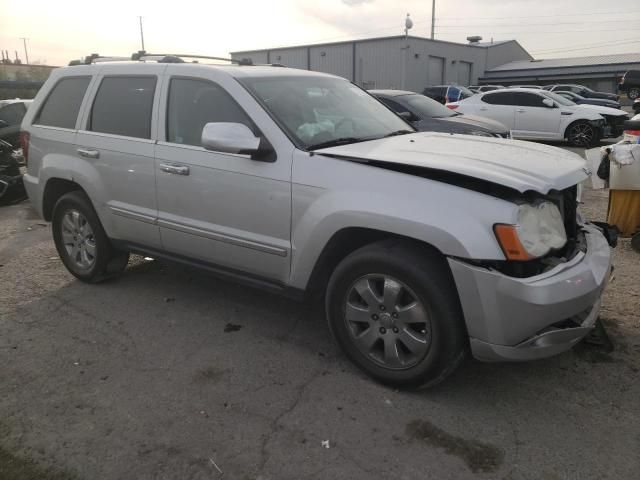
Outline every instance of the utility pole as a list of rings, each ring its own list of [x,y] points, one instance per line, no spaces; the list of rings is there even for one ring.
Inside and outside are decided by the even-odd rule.
[[[433,40],[434,39],[435,19],[435,14],[436,0],[432,0],[432,9],[431,28],[431,37],[429,37]]]
[[[23,41],[24,48],[25,54],[25,58],[27,66],[29,64],[29,60],[26,41],[29,39],[25,37],[20,37]]]
[[[140,35],[141,37],[141,50],[144,51],[145,51],[144,39],[143,30],[142,16],[139,16]]]

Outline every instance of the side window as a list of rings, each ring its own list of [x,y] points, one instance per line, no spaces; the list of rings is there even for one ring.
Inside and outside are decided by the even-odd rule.
[[[71,77],[61,79],[53,88],[49,94],[35,119],[33,123],[41,125],[64,128],[74,129],[80,107],[90,81],[90,77]]]
[[[206,123],[219,122],[243,123],[256,133],[256,127],[241,108],[223,88],[210,81],[193,79],[175,78],[171,80],[169,91],[166,124],[166,138],[168,142],[197,146],[201,146],[201,139],[202,131]]]
[[[566,86],[558,86],[553,88],[553,91],[571,91],[571,88]]]
[[[90,117],[89,130],[91,131],[147,139],[151,138],[151,120],[156,82],[156,77],[130,76],[132,77],[106,77],[102,80],[94,101]]]
[[[483,95],[481,99],[484,103],[499,105],[514,105],[513,101],[512,92],[497,92],[495,93],[491,93]]]
[[[380,98],[379,100],[386,105],[392,110],[397,113],[405,112],[409,110],[396,102],[386,98]]]
[[[519,106],[536,107],[545,107],[543,101],[543,97],[539,96],[535,94],[522,92],[513,92],[514,100],[514,104]]]
[[[24,115],[26,110],[24,104],[19,102],[10,104],[0,109],[0,119],[6,123],[6,126],[11,126],[20,124]]]

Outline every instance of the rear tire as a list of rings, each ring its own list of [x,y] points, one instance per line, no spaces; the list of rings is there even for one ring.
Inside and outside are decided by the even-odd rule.
[[[67,270],[82,281],[90,283],[97,283],[121,274],[127,266],[129,258],[129,253],[116,250],[111,244],[88,197],[82,191],[75,191],[63,195],[54,206],[52,221],[53,238],[60,257]]]
[[[330,329],[337,343],[356,365],[373,378],[385,384],[397,387],[434,386],[453,372],[464,358],[467,351],[467,334],[455,285],[446,261],[437,251],[424,248],[410,241],[390,240],[375,243],[359,249],[347,256],[334,271],[327,286],[326,309]]]
[[[627,93],[629,99],[634,100],[640,97],[640,89],[638,88],[632,88],[628,91],[628,95]]]
[[[569,126],[566,131],[566,137],[570,145],[576,147],[582,147],[584,148],[596,146],[600,140],[600,135],[596,128],[587,121],[576,121]]]

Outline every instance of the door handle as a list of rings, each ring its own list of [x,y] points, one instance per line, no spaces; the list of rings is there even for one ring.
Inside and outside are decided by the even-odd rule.
[[[167,173],[181,175],[189,175],[190,171],[189,167],[182,165],[168,164],[160,164],[160,170]]]
[[[517,109],[517,112],[520,113],[525,113],[525,110],[523,109]]]
[[[81,156],[87,158],[95,159],[99,158],[99,151],[97,150],[81,148],[77,148],[77,153]]]

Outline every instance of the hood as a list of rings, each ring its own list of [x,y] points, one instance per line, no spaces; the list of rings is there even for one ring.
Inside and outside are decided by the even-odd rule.
[[[623,116],[628,116],[627,112],[623,111],[623,110],[605,106],[601,105],[598,105],[582,103],[574,106],[580,108],[588,109],[602,115]]]
[[[453,123],[473,127],[477,127],[488,132],[500,134],[508,132],[508,128],[503,124],[497,121],[484,117],[474,115],[463,114],[439,119],[449,123]],[[469,130],[473,130],[473,128],[469,128]]]
[[[362,162],[370,162],[382,167],[386,164],[397,167],[403,165],[456,174],[489,182],[511,188],[523,193],[531,190],[546,194],[551,190],[560,190],[570,187],[587,178],[588,171],[585,161],[578,155],[558,148],[524,141],[507,140],[488,137],[465,136],[428,132],[421,132],[317,150],[318,154]]]

